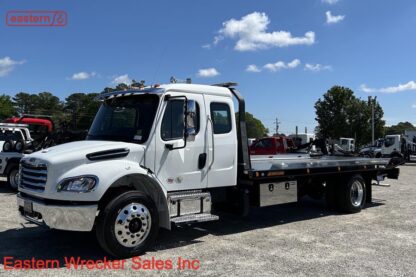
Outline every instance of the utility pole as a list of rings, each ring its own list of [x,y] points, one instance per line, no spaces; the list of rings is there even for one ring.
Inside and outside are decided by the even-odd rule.
[[[374,146],[375,142],[375,104],[377,96],[375,96],[373,100],[372,96],[370,96],[368,97],[371,107],[371,120],[372,138],[372,143]]]
[[[278,121],[278,118],[276,118],[275,123],[275,135],[276,135],[280,134],[278,132],[279,128],[279,124],[282,122]]]

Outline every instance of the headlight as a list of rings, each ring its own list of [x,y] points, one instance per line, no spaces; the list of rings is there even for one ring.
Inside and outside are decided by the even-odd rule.
[[[73,192],[89,192],[93,190],[95,186],[98,182],[98,178],[94,176],[78,176],[80,177],[75,177],[66,179],[59,183],[57,187],[57,191],[60,192],[64,191]]]

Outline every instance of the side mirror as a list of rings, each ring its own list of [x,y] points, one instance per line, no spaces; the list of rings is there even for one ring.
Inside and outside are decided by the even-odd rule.
[[[193,100],[188,100],[186,101],[185,120],[185,137],[186,141],[191,142],[195,140],[196,133],[196,129],[197,121],[196,123],[197,118],[196,113],[196,102]]]

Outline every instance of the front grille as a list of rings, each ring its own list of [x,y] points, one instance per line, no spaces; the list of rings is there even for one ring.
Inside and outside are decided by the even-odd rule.
[[[28,163],[23,160],[21,163],[21,165],[20,186],[23,188],[40,191],[44,191],[47,180],[47,166],[43,164],[34,165]]]

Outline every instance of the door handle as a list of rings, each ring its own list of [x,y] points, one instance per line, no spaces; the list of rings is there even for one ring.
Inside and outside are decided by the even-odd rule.
[[[206,153],[202,153],[199,155],[198,162],[198,169],[203,169],[205,167],[207,158],[207,154]]]

